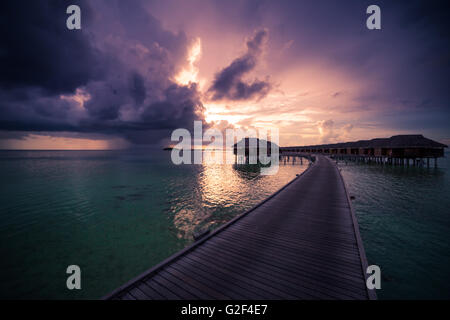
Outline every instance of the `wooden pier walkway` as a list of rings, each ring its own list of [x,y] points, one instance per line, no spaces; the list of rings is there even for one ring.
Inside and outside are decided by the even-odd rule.
[[[376,299],[375,291],[366,289],[365,271],[367,263],[356,219],[350,203],[344,182],[335,164],[329,159],[319,155],[312,166],[282,189],[255,207],[226,224],[108,295],[105,299],[289,299]]]

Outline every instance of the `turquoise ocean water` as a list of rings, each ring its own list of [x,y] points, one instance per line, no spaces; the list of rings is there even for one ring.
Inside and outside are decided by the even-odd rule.
[[[193,232],[219,226],[267,197],[307,168],[307,163],[281,165],[277,176],[262,176],[253,167],[214,164],[174,166],[170,160],[170,152],[158,150],[141,150],[137,151],[0,151],[0,298],[67,299],[97,299],[191,243]],[[351,194],[355,196],[353,203],[358,219],[369,263],[380,265],[382,273],[382,289],[378,293],[379,299],[430,298],[450,298],[450,292],[450,209],[450,164],[448,157],[440,159],[438,169],[389,167],[340,162],[339,164]],[[82,273],[82,290],[66,290],[66,267],[72,264],[80,265]]]
[[[307,168],[307,163],[281,166],[277,176],[262,176],[253,166],[206,163],[202,165],[173,165],[170,158],[170,152],[159,150],[141,150],[137,151],[0,151],[0,293],[0,298],[65,299],[98,299],[192,242],[194,232],[217,227],[255,205],[283,186]],[[66,267],[73,264],[81,267],[82,289],[70,291],[66,287]]]
[[[382,289],[377,291],[378,299],[450,299],[450,154],[446,152],[446,157],[438,160],[438,167],[434,169],[434,159],[429,167],[386,166],[339,162],[339,166],[349,189],[349,193],[355,197],[353,203],[369,264],[376,264],[381,268],[382,278]]]

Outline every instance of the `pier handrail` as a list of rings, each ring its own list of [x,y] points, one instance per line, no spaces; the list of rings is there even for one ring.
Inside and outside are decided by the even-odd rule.
[[[336,169],[338,170],[341,181],[344,187],[347,198],[347,201],[350,208],[356,240],[361,260],[361,265],[363,272],[366,282],[368,278],[366,271],[368,267],[368,262],[364,248],[363,242],[360,233],[359,229],[359,225],[357,219],[350,197],[347,184],[341,173],[340,169],[335,165]],[[377,298],[376,291],[373,289],[368,289],[366,284],[367,293],[370,300],[376,300]]]

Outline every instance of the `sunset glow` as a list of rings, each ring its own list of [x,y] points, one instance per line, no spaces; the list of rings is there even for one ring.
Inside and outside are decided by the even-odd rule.
[[[166,0],[153,2],[137,1],[129,6],[98,1],[89,2],[90,9],[97,14],[93,20],[87,14],[84,26],[78,33],[68,32],[52,47],[48,48],[45,41],[34,49],[40,58],[26,60],[35,62],[18,78],[18,66],[27,64],[23,61],[12,61],[5,65],[3,74],[14,80],[3,92],[2,117],[0,121],[0,147],[23,148],[26,135],[45,136],[48,131],[55,137],[72,137],[75,146],[110,146],[113,141],[124,140],[129,145],[152,144],[167,145],[172,131],[178,128],[189,128],[198,120],[218,129],[278,126],[281,145],[299,145],[387,137],[393,134],[420,133],[445,143],[450,143],[448,97],[445,57],[447,43],[442,42],[434,25],[405,24],[405,13],[389,3],[383,5],[393,16],[384,22],[382,30],[368,30],[364,22],[366,6],[362,2],[340,8],[331,2],[319,6],[303,1],[238,1],[225,4],[220,1],[195,0],[191,1]],[[36,39],[33,29],[21,29],[20,39]],[[40,72],[50,65],[62,62],[45,72]],[[95,137],[96,142],[88,142],[90,133]],[[47,139],[44,145],[51,145],[55,139]],[[50,29],[59,34],[58,28],[52,25]],[[83,140],[78,139],[79,132],[84,134]],[[426,38],[429,44],[422,45]]]
[[[201,56],[202,49],[201,48],[201,39],[197,38],[189,50],[187,60],[188,63],[186,67],[181,70],[179,74],[175,78],[176,82],[181,85],[187,85],[190,83],[194,83],[198,82],[197,76],[199,71],[196,65],[196,61],[197,62]]]

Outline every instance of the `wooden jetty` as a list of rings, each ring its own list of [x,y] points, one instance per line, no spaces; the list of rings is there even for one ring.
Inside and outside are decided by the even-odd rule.
[[[279,147],[280,157],[289,156],[311,154],[323,154],[338,159],[352,160],[370,163],[374,163],[396,165],[417,165],[421,166],[425,165],[430,166],[430,159],[434,159],[434,165],[437,166],[437,158],[444,156],[444,149],[448,146],[424,137],[424,135],[398,135],[387,138],[378,138],[370,140],[363,140],[352,142],[306,146]]]
[[[367,262],[357,223],[344,182],[333,160],[318,154],[314,163],[302,174],[264,201],[194,243],[111,293],[105,299],[137,300],[142,299],[336,299],[376,299],[375,291],[366,288],[366,274]]]

